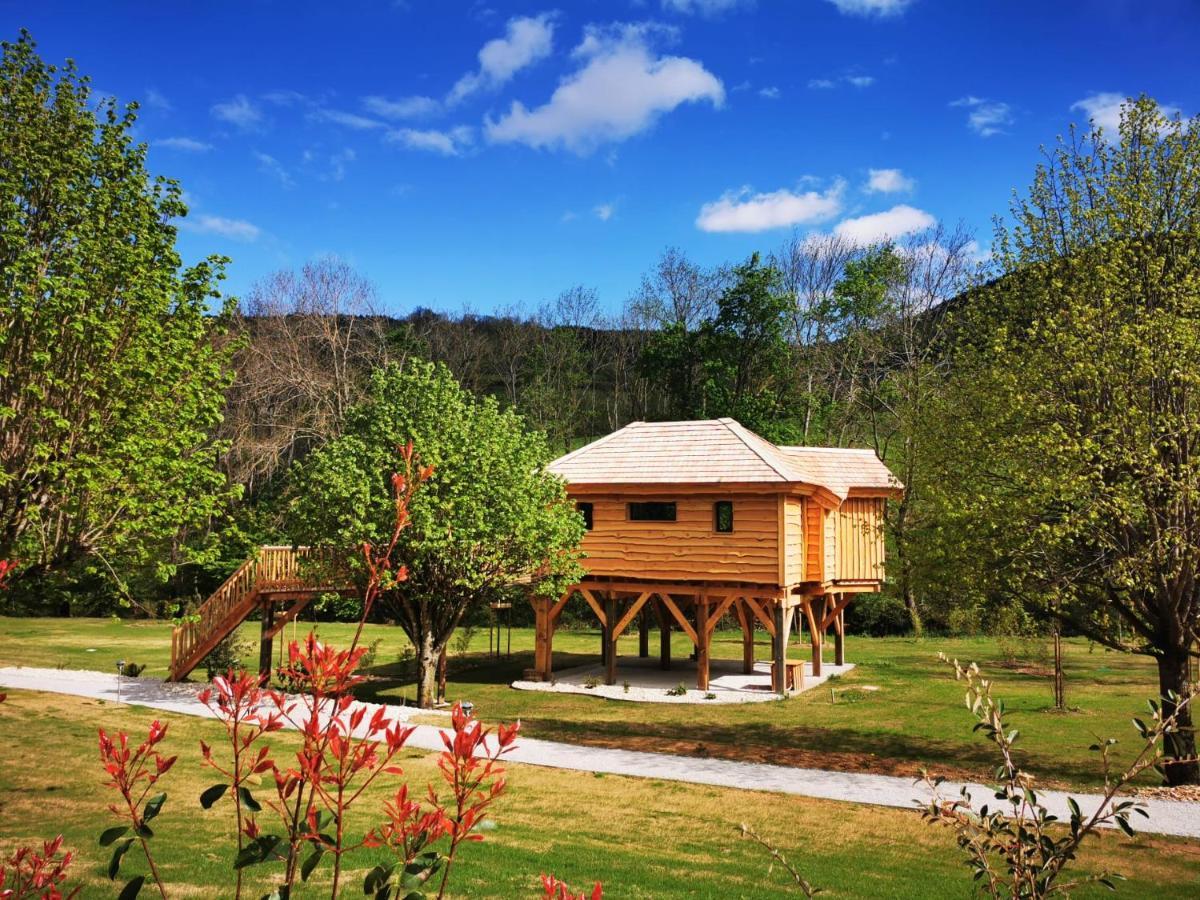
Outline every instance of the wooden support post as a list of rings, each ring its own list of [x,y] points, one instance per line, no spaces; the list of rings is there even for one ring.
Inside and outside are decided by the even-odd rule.
[[[706,692],[709,687],[710,665],[710,649],[711,633],[708,627],[708,621],[710,612],[708,595],[699,595],[696,599],[695,613],[696,617],[696,631],[698,639],[697,650],[697,688]]]
[[[649,654],[649,624],[648,609],[644,605],[639,613],[639,658],[648,658]]]
[[[845,646],[844,623],[844,610],[840,610],[834,620],[835,636],[835,665],[840,666],[845,666]]]
[[[811,602],[807,608],[812,654],[812,661],[811,670],[814,677],[819,677],[822,673],[822,646],[823,632],[819,620],[823,618],[828,595],[823,595],[820,614],[813,614]]]
[[[549,602],[547,598],[531,595],[530,600],[535,612],[535,670],[543,680],[548,680],[549,662],[548,632],[550,627],[548,610]]]
[[[269,678],[272,667],[272,654],[274,611],[274,603],[270,600],[266,600],[263,606],[260,637],[260,649],[259,672],[262,677]]]
[[[605,684],[614,685],[616,681],[617,634],[616,630],[617,616],[617,605],[613,593],[608,591],[605,598],[605,623],[604,627],[605,643]]]
[[[784,600],[775,600],[772,607],[772,615],[774,627],[773,648],[772,690],[782,695],[786,694],[786,671],[789,627],[791,616],[791,611],[784,608]]]
[[[670,670],[671,666],[671,619],[661,599],[655,599],[655,606],[656,613],[659,620],[660,632],[660,668],[664,670]]]

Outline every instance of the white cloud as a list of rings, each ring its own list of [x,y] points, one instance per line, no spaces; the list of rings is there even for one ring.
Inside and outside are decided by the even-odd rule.
[[[330,109],[316,109],[309,113],[308,117],[311,121],[328,122],[357,130],[369,130],[383,127],[383,122],[353,113]]]
[[[847,15],[888,17],[901,14],[911,4],[912,0],[829,0],[842,13]]]
[[[768,99],[778,99],[781,95],[780,89],[776,86],[770,86],[759,89],[758,94],[761,96]]]
[[[749,187],[736,192],[727,192],[719,199],[703,205],[695,223],[697,227],[706,232],[759,232],[772,229],[816,222],[833,217],[841,211],[844,182],[838,181],[824,192],[812,190],[801,193],[783,189],[768,193],[751,194]]]
[[[1076,102],[1069,108],[1073,111],[1079,110],[1085,113],[1092,122],[1104,131],[1106,141],[1118,141],[1119,137],[1122,105],[1132,101],[1128,95],[1117,92],[1097,92]],[[1178,107],[1160,104],[1159,108],[1163,114],[1169,117],[1177,116],[1182,112]]]
[[[532,110],[515,101],[507,114],[496,120],[486,120],[487,139],[497,143],[520,142],[536,148],[562,146],[579,153],[587,153],[603,143],[622,141],[652,126],[659,117],[685,103],[709,100],[716,107],[723,105],[725,92],[721,81],[696,60],[675,56],[656,56],[649,44],[654,37],[674,35],[674,30],[645,25],[618,25],[607,28],[589,26],[573,55],[584,62],[581,68],[562,80],[547,103]]]
[[[743,7],[749,7],[754,5],[753,0],[661,0],[661,7],[666,10],[682,14],[695,14],[707,17],[711,17]]]
[[[173,106],[166,96],[156,89],[152,87],[146,89],[144,101],[147,107],[154,108],[164,111],[171,111]]]
[[[358,157],[354,149],[348,147],[337,153],[333,154],[329,157],[330,170],[329,178],[334,181],[342,181],[345,177],[347,165]]]
[[[401,129],[390,131],[386,139],[391,142],[401,144],[407,148],[432,152],[448,156],[458,156],[473,142],[473,130],[468,126],[459,126],[448,131],[435,130]]]
[[[874,84],[876,80],[874,76],[858,74],[859,75],[842,75],[835,78],[814,78],[809,80],[807,84],[809,89],[827,90],[834,89],[839,83],[848,84],[857,88],[865,88]]]
[[[440,108],[438,101],[426,96],[410,96],[392,100],[385,97],[376,95],[363,98],[363,106],[370,112],[378,116],[389,119],[405,119],[423,117],[437,112]]]
[[[866,190],[870,193],[890,193],[905,192],[913,190],[915,186],[914,180],[904,175],[900,169],[891,168],[889,169],[869,169]]]
[[[968,95],[952,102],[949,106],[968,108],[968,126],[982,137],[987,137],[1004,133],[1004,128],[1014,122],[1013,110],[1009,104]]]
[[[153,142],[155,146],[181,151],[198,153],[207,152],[213,149],[213,145],[193,138],[182,136],[177,136],[157,140]]]
[[[289,172],[277,159],[270,155],[255,150],[252,155],[259,164],[259,170],[279,180],[282,186],[286,188],[292,187],[294,183]]]
[[[554,14],[544,13],[536,17],[519,17],[508,20],[505,37],[488,41],[478,53],[479,69],[463,76],[452,88],[447,98],[448,103],[455,104],[481,89],[497,87],[507,82],[520,70],[550,55],[553,46]]]
[[[247,221],[203,214],[192,218],[186,218],[181,221],[180,226],[185,229],[199,234],[210,234],[241,242],[252,242],[258,239],[262,233],[260,228]]]
[[[243,94],[239,94],[229,100],[215,104],[210,109],[211,114],[217,119],[234,125],[244,130],[252,130],[261,124],[263,119],[261,111]]]
[[[607,222],[611,219],[615,212],[615,204],[611,203],[603,203],[596,205],[593,209],[593,214],[601,221]]]
[[[896,239],[928,228],[937,223],[934,217],[925,211],[903,204],[886,211],[843,220],[833,230],[834,234],[845,239],[858,246],[866,246],[883,241]]]

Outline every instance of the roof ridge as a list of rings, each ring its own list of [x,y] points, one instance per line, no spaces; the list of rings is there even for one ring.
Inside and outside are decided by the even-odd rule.
[[[752,437],[778,453],[780,448],[751,431],[732,418],[722,418],[717,420],[722,424],[765,464],[787,482],[794,482],[799,481],[807,483],[804,479],[797,478],[797,474],[788,467],[784,459],[782,468],[766,456],[746,438]]]

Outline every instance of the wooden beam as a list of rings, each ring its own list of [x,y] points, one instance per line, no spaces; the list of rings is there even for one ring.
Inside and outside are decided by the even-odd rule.
[[[610,590],[637,595],[644,591],[685,595],[693,595],[702,589],[710,596],[740,595],[770,600],[789,597],[789,589],[773,585],[748,582],[723,582],[706,580],[702,582],[656,581],[650,579],[639,581],[615,578],[609,579],[594,577],[575,585],[574,589],[582,591],[589,589],[597,591]]]
[[[735,603],[738,598],[734,596],[730,596],[723,599],[707,620],[706,627],[710,636],[721,618],[728,610],[731,605]]]
[[[665,609],[665,606],[660,599],[654,602],[655,611],[660,624],[660,669],[667,670],[671,669],[671,620]]]
[[[607,627],[607,621],[604,608],[603,610],[589,589],[579,588],[580,593],[596,615],[602,628]]]
[[[762,608],[760,607],[755,599],[750,597],[745,597],[744,599],[748,608],[752,611],[754,615],[763,625],[769,635],[774,636],[775,632],[775,626],[772,620]]]
[[[841,599],[833,604],[832,608],[824,615],[819,624],[820,630],[823,632],[827,631],[829,625],[834,623],[835,621],[849,605],[853,599],[853,594],[840,594]]]
[[[619,638],[630,623],[646,602],[653,596],[653,592],[648,591],[641,594],[620,619],[615,627],[613,635],[614,639]]]
[[[835,664],[839,666],[845,666],[845,646],[844,623],[844,611],[839,613],[835,621]]]
[[[701,640],[697,644],[697,686],[699,690],[707,691],[709,687],[710,667],[710,651],[711,629],[709,625],[710,613],[710,605],[707,597],[702,596],[697,598],[695,609],[696,615],[696,630]]]
[[[781,604],[777,604],[772,610],[775,630],[773,637],[772,648],[773,667],[772,672],[772,689],[781,695],[787,693],[787,657],[789,630],[789,626],[792,616],[792,610],[785,610]]]
[[[639,643],[639,658],[649,658],[649,622],[648,609],[643,607],[638,617]]]
[[[575,590],[568,590],[554,603],[549,612],[551,622],[555,623]]]
[[[699,644],[696,633],[691,624],[683,614],[668,593],[661,593],[660,595],[666,607],[671,613],[680,626],[683,631],[687,634],[694,644]]]
[[[605,626],[605,683],[613,686],[616,682],[616,660],[617,640],[619,633],[614,627]],[[617,613],[616,600],[610,591],[605,601],[605,617],[607,622],[614,622]]]
[[[819,621],[813,611],[813,604],[810,600],[804,607],[809,626],[812,652],[812,674],[818,678],[822,672],[822,651],[823,631],[819,625]],[[822,602],[822,611],[824,610],[825,602],[823,597]]]

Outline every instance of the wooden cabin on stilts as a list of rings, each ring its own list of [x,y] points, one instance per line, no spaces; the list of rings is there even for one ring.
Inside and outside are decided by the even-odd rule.
[[[721,618],[733,615],[742,631],[744,673],[754,672],[756,629],[760,626],[771,638],[772,690],[785,694],[804,673],[800,663],[787,661],[790,638],[806,628],[811,646],[811,673],[820,676],[826,635],[833,630],[835,663],[845,662],[844,611],[859,593],[879,591],[884,577],[883,511],[886,499],[904,490],[872,450],[775,446],[731,419],[658,423],[636,422],[554,461],[548,469],[562,477],[587,526],[583,542],[585,577],[558,597],[530,597],[535,608],[536,652],[534,677],[551,680],[554,632],[565,604],[576,593],[587,603],[602,627],[601,655],[607,684],[617,683],[617,639],[637,622],[640,657],[649,657],[651,629],[658,628],[660,666],[671,668],[671,631],[684,632],[694,647],[698,689],[709,689],[712,635]]]

